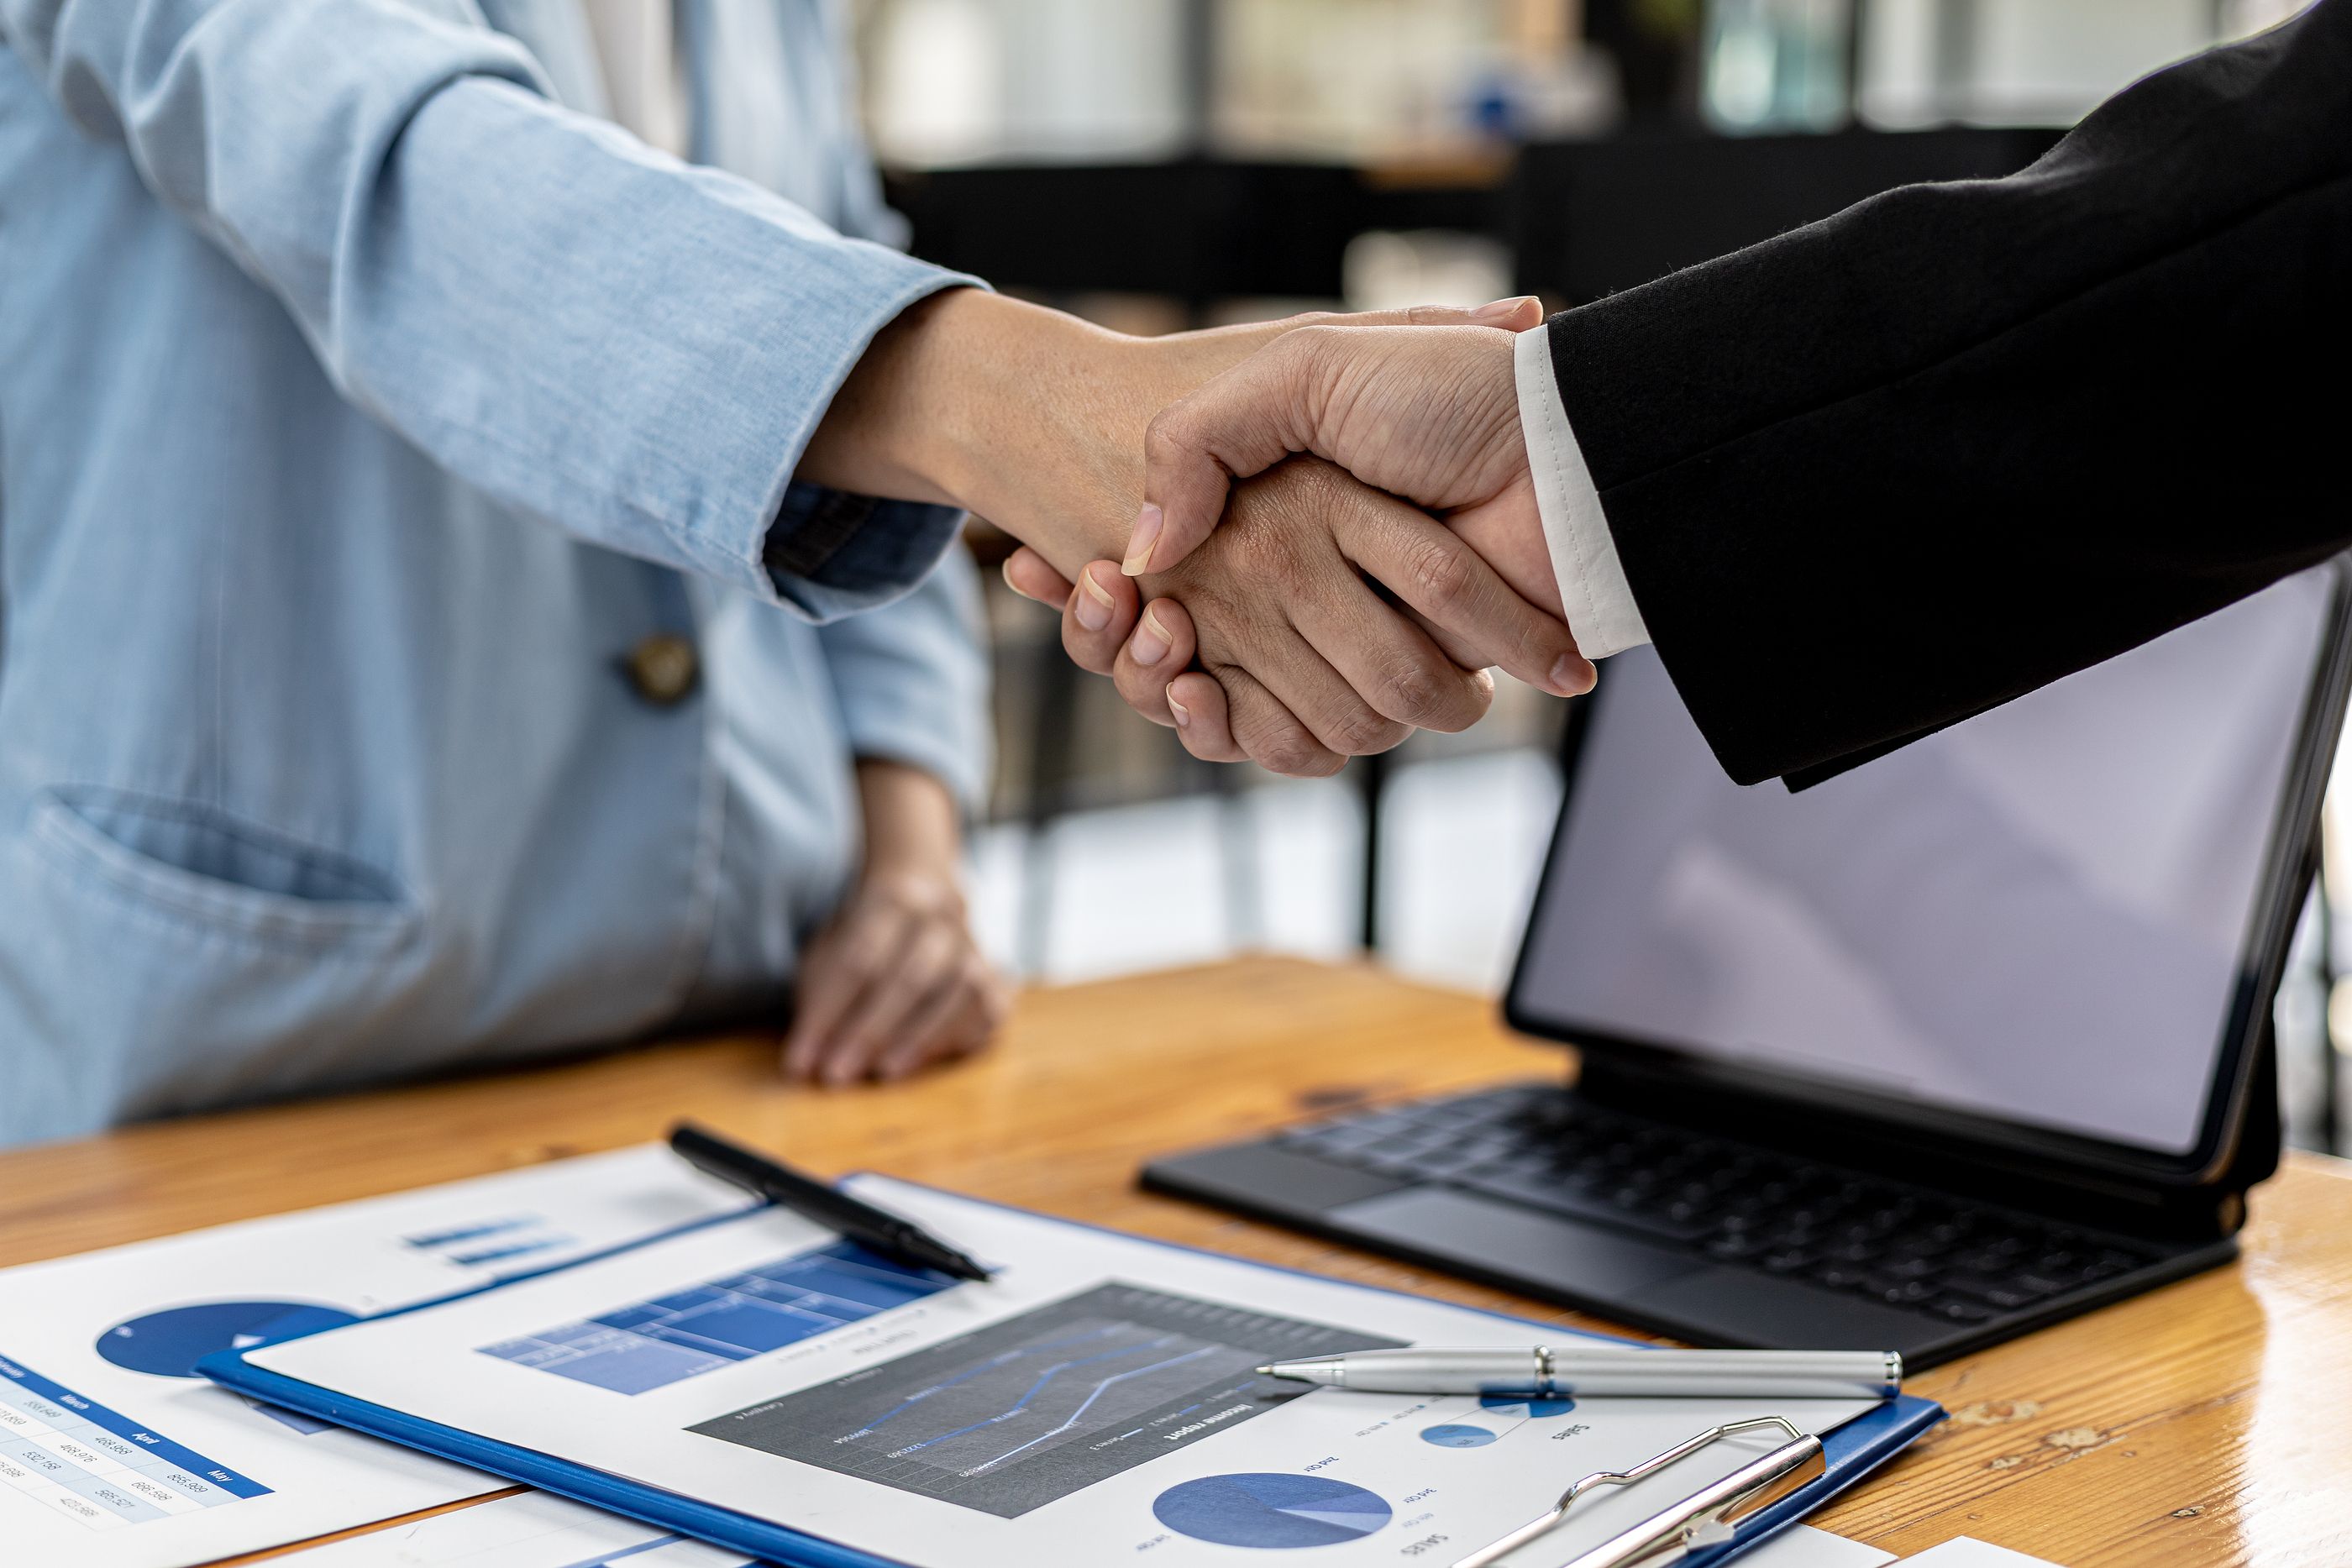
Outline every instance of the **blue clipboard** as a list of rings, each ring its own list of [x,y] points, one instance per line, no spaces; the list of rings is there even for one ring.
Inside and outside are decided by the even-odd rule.
[[[211,1380],[241,1394],[790,1568],[908,1568],[905,1563],[537,1450],[483,1437],[252,1365],[246,1355],[302,1335],[289,1335],[242,1349],[216,1353],[197,1362],[196,1370]],[[1823,1477],[1748,1518],[1732,1542],[1694,1552],[1682,1561],[1691,1568],[1711,1568],[1738,1556],[1823,1507],[1945,1418],[1943,1407],[1925,1398],[1904,1395],[1822,1437],[1827,1468]],[[757,1205],[735,1213],[697,1221],[598,1253],[383,1313],[377,1320],[421,1311],[666,1240],[685,1231],[733,1222],[764,1208]],[[932,1188],[947,1196],[1080,1230],[1088,1230],[1384,1296],[1411,1295],[1059,1218]],[[1552,1338],[1565,1332],[1596,1339],[1613,1338],[1480,1309],[1466,1309],[1533,1328]]]

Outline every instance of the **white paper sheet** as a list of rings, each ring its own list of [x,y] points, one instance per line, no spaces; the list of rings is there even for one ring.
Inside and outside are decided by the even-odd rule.
[[[251,1222],[0,1271],[0,1540],[5,1563],[88,1568],[175,1568],[399,1515],[504,1485],[477,1472],[238,1398],[189,1374],[195,1356],[296,1325],[365,1315],[583,1255],[745,1204],[744,1197],[651,1146]]]
[[[1739,1568],[1880,1568],[1896,1561],[1895,1554],[1803,1524],[1790,1528],[1738,1560]]]
[[[490,1501],[288,1555],[302,1568],[761,1568],[739,1553],[721,1551],[639,1522],[536,1491]],[[1809,1568],[1793,1562],[1766,1568]]]
[[[1920,1568],[2060,1568],[2048,1561],[1966,1536],[1947,1542],[1902,1561],[1908,1564],[1916,1564]]]
[[[926,1568],[1045,1568],[1149,1552],[1157,1564],[1230,1563],[1229,1547],[1319,1546],[1318,1563],[1453,1560],[1533,1517],[1575,1476],[1638,1462],[1715,1423],[1777,1413],[1817,1433],[1873,1407],[1868,1401],[1639,1400],[1524,1403],[1289,1390],[1251,1372],[1260,1361],[1381,1343],[1526,1344],[1529,1329],[1483,1314],[1056,1224],[872,1176],[859,1189],[1005,1269],[995,1281],[947,1287],[822,1333],[772,1319],[803,1296],[812,1252],[832,1239],[792,1216],[770,1211],[462,1301],[275,1346],[251,1358],[266,1368],[475,1433],[531,1448]],[[1716,1444],[1643,1488],[1597,1495],[1588,1514],[1557,1537],[1563,1557],[1731,1470],[1770,1445],[1761,1437]]]

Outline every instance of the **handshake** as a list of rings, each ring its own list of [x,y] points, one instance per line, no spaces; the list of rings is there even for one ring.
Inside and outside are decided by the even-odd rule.
[[[921,300],[876,338],[804,450],[799,477],[846,490],[968,507],[1023,542],[1004,570],[1016,591],[1062,607],[1064,645],[1079,664],[1111,676],[1124,698],[1207,760],[1252,760],[1285,775],[1328,775],[1348,757],[1389,749],[1416,728],[1465,729],[1492,704],[1492,666],[1563,697],[1589,691],[1595,676],[1566,624],[1520,424],[1513,358],[1514,335],[1540,322],[1536,300],[1351,316],[1311,315],[1267,324],[1144,339],[1105,331],[1057,312],[964,288]]]

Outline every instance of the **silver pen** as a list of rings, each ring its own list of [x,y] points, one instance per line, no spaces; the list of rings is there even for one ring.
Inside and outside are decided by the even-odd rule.
[[[1528,1348],[1413,1348],[1370,1351],[1274,1363],[1255,1368],[1258,1374],[1356,1391],[1394,1394],[1522,1394],[1539,1397],[1666,1396],[1891,1398],[1901,1392],[1902,1357],[1893,1351],[1844,1352],[1642,1349],[1630,1347],[1574,1348],[1538,1345]]]

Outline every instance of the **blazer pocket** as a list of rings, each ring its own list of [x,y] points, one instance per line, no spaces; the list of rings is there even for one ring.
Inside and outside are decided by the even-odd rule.
[[[408,935],[419,913],[394,879],[355,860],[243,821],[205,804],[125,791],[77,788],[50,790],[38,799],[30,826],[33,844],[51,864],[77,881],[93,881],[177,922],[301,948],[323,948],[357,943],[381,946]]]

